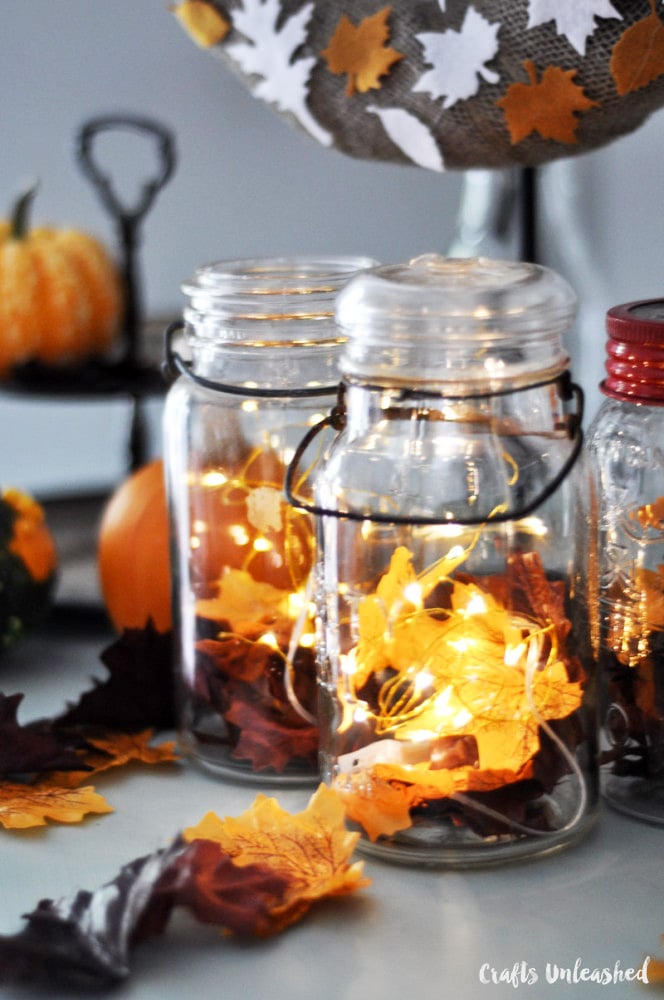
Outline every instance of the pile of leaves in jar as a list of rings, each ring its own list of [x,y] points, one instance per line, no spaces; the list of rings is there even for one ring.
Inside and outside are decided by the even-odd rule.
[[[653,569],[637,565],[632,575],[618,575],[606,596],[606,617],[600,651],[600,670],[606,675],[609,703],[606,715],[606,726],[611,745],[601,753],[600,762],[620,777],[664,780],[664,564]],[[655,543],[659,543],[664,525],[664,497],[659,497],[655,502],[630,511],[629,518],[646,545],[651,533]]]
[[[407,547],[398,547],[374,592],[360,599],[357,611],[357,641],[340,666],[337,697],[343,715],[336,734],[336,756],[339,772],[333,784],[342,794],[348,815],[363,828],[370,839],[388,838],[421,825],[450,824],[481,837],[520,836],[558,829],[561,821],[549,797],[564,776],[571,774],[579,811],[583,808],[585,782],[575,751],[586,738],[581,708],[587,679],[580,658],[570,650],[571,623],[566,613],[566,582],[547,578],[540,556],[533,551],[511,553],[504,574],[476,577],[458,570],[468,551],[443,558],[417,576]]]
[[[236,471],[216,487],[202,486],[192,490],[192,524],[211,526],[192,555],[193,576],[203,583],[205,593],[196,602],[196,640],[191,731],[202,744],[219,747],[241,766],[246,764],[255,772],[284,772],[291,768],[317,770],[318,734],[316,719],[316,670],[313,617],[308,589],[313,556],[313,532],[309,516],[288,506],[283,497],[284,463],[269,449],[254,448]]]

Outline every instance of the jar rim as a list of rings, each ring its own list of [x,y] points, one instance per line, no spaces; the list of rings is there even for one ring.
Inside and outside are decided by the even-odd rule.
[[[204,297],[210,309],[233,313],[232,306],[246,299],[247,304],[274,297],[279,300],[289,297],[305,297],[309,300],[320,298],[330,302],[338,290],[358,271],[377,266],[375,258],[358,255],[295,255],[288,256],[233,258],[219,260],[200,266],[191,278],[182,284],[181,289],[189,298]],[[251,307],[261,314],[265,310],[259,305]]]
[[[341,361],[342,372],[360,377],[393,377],[399,368],[401,375],[434,382],[483,377],[491,368],[491,378],[504,381],[544,370],[567,367],[568,357],[561,336],[568,331],[576,313],[577,296],[566,280],[550,269],[538,264],[482,258],[450,258],[429,254],[402,264],[381,266],[363,271],[350,280],[337,297],[336,321],[347,342]]]

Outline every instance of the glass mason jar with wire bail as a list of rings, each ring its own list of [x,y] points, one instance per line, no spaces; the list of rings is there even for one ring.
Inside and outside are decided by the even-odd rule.
[[[177,378],[169,390],[164,413],[164,458],[170,511],[177,699],[182,750],[207,769],[238,779],[298,784],[318,778],[318,742],[312,572],[314,533],[310,516],[287,505],[283,492],[284,471],[302,432],[328,408],[339,384],[338,361],[341,339],[334,321],[334,296],[356,270],[374,263],[365,258],[225,260],[199,269],[183,289],[188,298],[183,323],[173,324],[167,335],[167,365]],[[176,336],[184,331],[186,362]]]
[[[317,602],[320,616],[319,702],[323,775],[344,799],[349,819],[361,833],[360,849],[384,859],[429,866],[475,866],[536,855],[567,845],[588,829],[597,814],[596,697],[586,578],[591,484],[582,444],[582,392],[571,380],[562,339],[574,316],[576,298],[568,285],[550,269],[522,263],[426,256],[405,264],[376,268],[354,278],[338,298],[337,319],[347,339],[341,359],[342,399],[326,422],[337,429],[318,462],[309,458],[319,433],[314,429],[303,439],[287,474],[287,494],[293,504],[316,515],[318,532]]]

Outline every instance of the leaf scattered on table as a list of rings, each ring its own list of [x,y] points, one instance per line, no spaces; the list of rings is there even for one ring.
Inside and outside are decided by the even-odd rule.
[[[93,892],[81,890],[72,897],[41,901],[35,910],[26,916],[27,925],[21,932],[10,936],[0,936],[0,982],[34,981],[59,982],[80,986],[94,987],[107,986],[125,979],[130,973],[129,959],[134,934],[151,901],[154,887],[160,876],[183,852],[183,843],[177,842],[169,848],[135,860],[124,866],[116,878]]]
[[[199,824],[184,831],[185,840],[207,839],[218,843],[237,865],[260,863],[288,879],[289,885],[284,902],[273,913],[276,931],[301,918],[313,901],[327,896],[346,894],[369,883],[363,876],[363,863],[349,864],[359,835],[346,829],[344,807],[337,793],[322,784],[311,798],[307,808],[294,816],[283,810],[275,799],[259,795],[250,809],[237,818],[221,819],[213,813],[208,813]]]
[[[346,92],[348,96],[380,88],[380,77],[386,74],[393,65],[403,58],[403,54],[385,44],[390,35],[387,23],[391,8],[388,6],[361,21],[359,26],[355,26],[346,15],[342,15],[328,47],[322,53],[331,72],[337,74],[348,74],[348,79]]]
[[[51,785],[48,781],[30,785],[10,782],[0,783],[0,825],[6,829],[24,829],[46,825],[47,820],[52,820],[62,823],[78,823],[87,815],[91,813],[103,814],[113,812],[113,807],[91,786],[72,788]]]
[[[284,929],[305,914],[313,901],[327,895],[343,895],[368,884],[360,863],[348,863],[358,836],[345,830],[343,805],[333,791],[321,785],[304,811],[293,816],[281,809],[276,801],[259,795],[253,806],[237,819],[221,820],[211,813],[184,837],[178,836],[170,847],[127,863],[115,878],[92,892],[84,890],[58,901],[44,900],[26,918],[27,926],[16,935],[0,936],[0,982],[57,981],[81,987],[107,987],[125,980],[130,974],[132,949],[148,938],[165,931],[175,907],[185,907],[197,921],[217,925],[222,931],[239,936],[265,936]]]
[[[0,775],[12,776],[59,770],[82,770],[80,757],[71,746],[66,744],[60,736],[50,731],[34,726],[23,726],[17,720],[17,710],[24,696],[20,693],[9,696],[0,693]]]
[[[157,729],[172,729],[175,725],[175,714],[172,687],[172,664],[173,648],[172,633],[158,632],[150,622],[144,629],[128,629],[103,651],[100,658],[110,674],[105,681],[95,680],[92,688],[83,694],[77,703],[71,706],[55,722],[60,726],[84,723],[100,725],[116,730],[139,731],[149,727]]]

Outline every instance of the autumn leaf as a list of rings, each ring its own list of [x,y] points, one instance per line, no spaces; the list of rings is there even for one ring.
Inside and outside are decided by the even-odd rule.
[[[650,0],[651,14],[627,28],[614,47],[610,62],[610,69],[619,95],[623,96],[646,86],[664,73],[664,25],[656,12],[655,0]]]
[[[364,18],[357,27],[343,14],[328,47],[322,53],[331,72],[337,74],[349,74],[346,92],[348,96],[380,88],[380,77],[386,74],[394,63],[403,58],[403,54],[385,45],[389,35],[389,28],[387,22],[391,8],[387,6],[374,15]]]
[[[78,823],[89,813],[103,814],[112,812],[113,808],[90,786],[71,789],[52,785],[46,781],[31,785],[18,783],[5,782],[0,784],[0,825],[7,829],[22,829],[46,825],[47,818],[62,823]]]
[[[133,948],[148,938],[165,931],[175,907],[185,907],[197,921],[214,924],[228,934],[263,937],[286,928],[305,913],[313,901],[329,895],[344,895],[370,883],[362,874],[362,863],[349,864],[358,836],[345,830],[343,805],[333,791],[321,785],[304,811],[291,817],[274,800],[259,796],[252,807],[235,820],[222,820],[210,812],[187,836],[176,836],[170,846],[124,865],[115,878],[92,891],[83,890],[57,901],[45,899],[26,918],[27,926],[18,934],[0,936],[0,983],[39,981],[52,985],[55,981],[80,988],[107,987],[129,978]]]
[[[240,735],[233,752],[234,758],[250,760],[254,771],[259,772],[270,768],[280,774],[293,759],[307,760],[314,767],[317,761],[318,743],[318,728],[307,724],[292,712],[285,716],[275,713],[271,716],[263,707],[254,705],[249,698],[242,698],[237,689],[229,708],[224,714],[225,720],[238,728]]]
[[[56,770],[81,770],[82,766],[80,757],[67,740],[48,730],[33,724],[22,726],[17,720],[17,710],[23,698],[23,693],[7,696],[0,693],[0,775],[12,776],[45,772]]]
[[[155,886],[152,898],[135,936],[136,941],[155,933],[161,933],[174,906],[184,906],[200,922],[216,924],[226,932],[241,936],[266,936],[275,930],[273,914],[283,903],[290,881],[265,864],[253,864],[239,866],[223,851],[218,843],[202,839],[191,842],[175,863],[167,868]]]
[[[207,48],[219,43],[225,38],[230,29],[230,23],[213,5],[205,0],[182,0],[182,2],[173,5],[169,8],[196,43],[202,47]]]
[[[55,728],[84,724],[100,725],[108,728],[130,732],[152,727],[157,730],[175,728],[175,715],[172,676],[173,642],[172,633],[159,633],[150,622],[144,629],[127,629],[103,651],[100,657],[109,674],[104,680],[95,679],[92,687],[81,695],[79,700],[54,721]]]
[[[378,776],[373,769],[356,776],[340,775],[334,787],[344,804],[348,818],[360,824],[372,842],[380,836],[390,836],[397,832],[405,830],[412,826],[410,809],[422,798],[412,784],[393,783]]]
[[[0,983],[42,981],[51,987],[54,982],[75,986],[104,987],[120,982],[129,976],[132,943],[152,899],[155,885],[165,870],[175,863],[186,849],[179,839],[171,847],[132,861],[123,867],[116,878],[93,891],[81,890],[73,896],[57,900],[43,899],[34,911],[26,915],[27,926],[19,933],[0,937]]]
[[[174,741],[168,741],[155,746],[149,744],[154,735],[151,729],[138,733],[127,733],[112,731],[91,735],[83,731],[86,747],[80,754],[82,765],[88,768],[84,773],[78,775],[74,772],[53,774],[46,779],[50,785],[68,785],[72,787],[77,783],[92,776],[116,767],[124,766],[132,762],[138,762],[151,765],[178,761]]]
[[[294,816],[283,810],[275,799],[259,795],[250,809],[237,818],[221,819],[213,813],[208,813],[199,824],[184,831],[185,840],[205,839],[217,842],[238,866],[261,863],[289,880],[285,900],[273,910],[274,930],[282,929],[300,918],[314,901],[326,896],[346,894],[369,883],[362,875],[363,863],[349,863],[359,836],[346,830],[344,805],[336,792],[322,784],[311,798],[306,809]]]
[[[530,78],[530,83],[515,83],[508,87],[505,96],[495,103],[504,110],[512,145],[517,144],[533,132],[538,132],[542,138],[570,144],[578,142],[575,132],[579,124],[576,115],[598,105],[587,97],[582,88],[573,82],[577,73],[576,69],[564,70],[560,67],[551,65],[546,67],[538,83],[536,69],[532,61],[528,60],[523,64]]]

